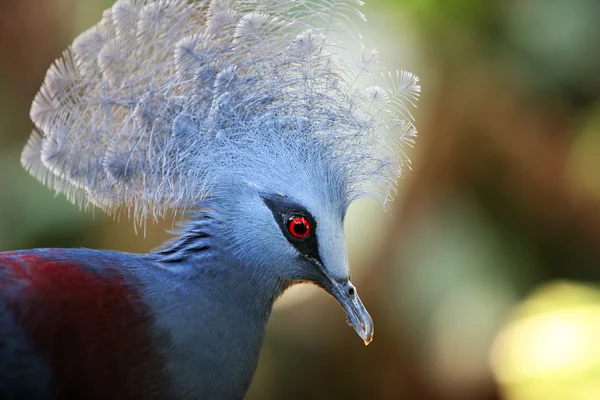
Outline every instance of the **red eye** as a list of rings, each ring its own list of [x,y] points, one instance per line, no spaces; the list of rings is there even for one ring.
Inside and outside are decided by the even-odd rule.
[[[299,239],[303,239],[307,237],[310,233],[311,229],[310,222],[305,217],[299,216],[291,216],[288,222],[288,229],[290,233],[294,238]]]

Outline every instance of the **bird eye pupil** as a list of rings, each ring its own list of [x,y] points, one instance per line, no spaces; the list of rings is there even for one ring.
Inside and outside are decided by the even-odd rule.
[[[294,226],[294,230],[296,234],[301,235],[305,234],[307,230],[305,225],[301,222],[296,222]]]
[[[308,236],[310,232],[310,224],[308,220],[304,217],[298,216],[294,216],[289,219],[288,229],[290,233],[294,238],[298,239],[302,239]]]

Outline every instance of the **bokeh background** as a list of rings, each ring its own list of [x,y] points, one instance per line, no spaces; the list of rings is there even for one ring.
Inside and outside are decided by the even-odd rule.
[[[416,118],[419,135],[415,148],[409,150],[413,163],[388,214],[366,201],[352,205],[346,225],[352,273],[357,287],[376,323],[375,341],[366,348],[345,321],[342,310],[322,292],[308,287],[295,288],[280,301],[273,315],[249,399],[284,399],[568,400],[600,400],[600,166],[600,1],[590,0],[371,0],[363,10],[371,21],[365,33],[366,46],[380,49],[381,64],[392,70],[405,68],[421,76],[423,90]],[[162,243],[172,222],[149,226],[146,235],[135,234],[132,222],[111,220],[100,212],[85,213],[43,187],[20,168],[19,155],[32,127],[27,112],[48,66],[79,33],[96,22],[112,0],[0,0],[0,250],[34,247],[90,247],[145,252]]]

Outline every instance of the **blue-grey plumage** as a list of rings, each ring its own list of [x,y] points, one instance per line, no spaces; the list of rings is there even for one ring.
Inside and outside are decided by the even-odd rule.
[[[131,399],[135,398],[170,399],[215,399],[243,397],[255,369],[267,319],[273,303],[277,285],[256,281],[241,272],[222,266],[220,262],[211,262],[207,268],[190,271],[189,264],[161,262],[158,255],[142,255],[81,249],[48,249],[35,251],[3,253],[0,259],[2,270],[2,292],[0,299],[3,311],[0,315],[0,398],[37,399]],[[27,277],[18,276],[24,271]]]
[[[3,387],[9,397],[34,390],[42,398],[134,398],[139,394],[144,398],[203,399],[241,398],[247,390],[257,363],[267,321],[276,298],[292,283],[312,281],[332,294],[348,312],[348,318],[366,342],[372,337],[372,323],[349,280],[341,227],[342,214],[328,212],[341,206],[330,199],[316,198],[307,190],[308,207],[305,198],[282,194],[267,195],[250,186],[233,189],[227,198],[218,198],[205,202],[201,211],[196,211],[179,237],[153,253],[144,255],[82,249],[55,249],[0,253],[0,303],[8,310],[0,316],[0,328],[14,327],[11,332],[0,336],[2,343],[26,342],[26,357],[35,367],[15,369],[5,356],[0,364],[0,380],[12,383]],[[287,213],[304,216],[312,222],[313,233],[296,246],[281,231],[287,228]],[[121,366],[115,373],[123,373],[131,386],[122,383],[103,369]],[[65,375],[63,363],[72,363],[79,373]],[[74,304],[78,309],[57,320],[57,314]],[[59,337],[69,336],[69,352],[65,352]],[[138,374],[132,373],[139,363],[146,365]],[[83,277],[93,277],[93,283],[81,283]],[[328,238],[328,244],[319,244],[317,237]],[[101,311],[103,318],[89,320]],[[91,304],[84,301],[86,296],[92,296]],[[121,296],[114,293],[120,289],[126,290]],[[133,309],[115,321],[129,307]],[[253,232],[261,232],[260,239]]]
[[[176,209],[188,216],[177,237],[155,252],[145,255],[88,250],[36,250],[0,254],[0,340],[11,345],[0,348],[0,381],[14,398],[34,390],[41,398],[240,398],[246,392],[257,364],[258,356],[273,303],[292,284],[312,281],[333,296],[345,310],[348,321],[367,344],[373,337],[373,323],[350,281],[342,221],[352,200],[369,194],[387,200],[404,165],[400,145],[416,135],[409,109],[419,94],[418,78],[408,72],[380,79],[371,76],[373,53],[347,62],[337,36],[351,30],[350,14],[362,15],[356,9],[360,1],[148,0],[118,0],[98,25],[81,35],[49,71],[30,113],[37,128],[23,152],[22,163],[37,178],[82,206],[95,205],[110,213],[126,208],[137,224]],[[26,354],[27,365],[18,371],[10,366],[16,353]]]

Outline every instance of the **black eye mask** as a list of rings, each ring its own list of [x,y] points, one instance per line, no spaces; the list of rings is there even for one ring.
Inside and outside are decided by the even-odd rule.
[[[313,216],[302,206],[290,200],[284,196],[278,195],[272,195],[268,196],[262,196],[263,200],[273,214],[274,218],[281,230],[283,234],[294,247],[304,256],[313,260],[317,261],[322,265],[322,261],[319,253],[317,235],[316,233],[317,223]],[[302,238],[296,238],[290,233],[289,226],[290,221],[301,216],[307,220],[310,231],[306,237]]]

